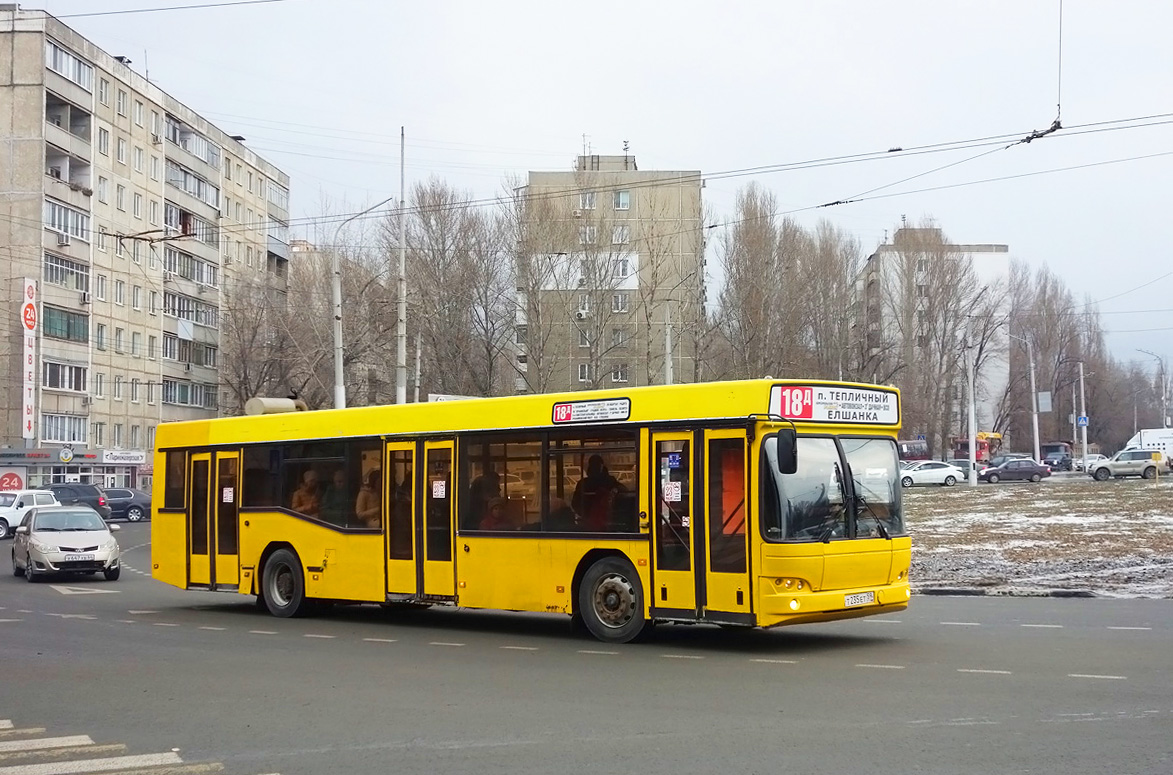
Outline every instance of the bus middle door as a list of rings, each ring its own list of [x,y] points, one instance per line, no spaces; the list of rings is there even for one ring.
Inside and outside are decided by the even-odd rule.
[[[650,592],[650,604],[657,616],[695,619],[697,614],[696,580],[694,574],[692,534],[692,461],[693,434],[686,432],[654,432],[650,435],[653,454],[650,468],[654,557],[653,588]]]
[[[233,451],[195,454],[191,456],[191,493],[188,508],[188,525],[189,584],[213,589],[236,587],[239,583],[239,539],[238,516],[239,482],[239,452]]]

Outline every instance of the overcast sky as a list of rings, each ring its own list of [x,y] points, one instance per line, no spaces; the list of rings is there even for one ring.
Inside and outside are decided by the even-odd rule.
[[[609,2],[402,2],[374,0],[282,0],[268,4],[63,19],[100,47],[129,57],[159,85],[291,174],[293,219],[362,208],[399,192],[399,125],[407,126],[407,185],[435,174],[481,198],[499,193],[503,178],[535,169],[568,169],[586,138],[593,153],[620,153],[626,139],[642,169],[700,170],[707,175],[746,168],[1044,130],[1055,120],[1060,96],[1063,131],[892,186],[902,180],[1001,146],[709,180],[704,191],[719,220],[730,217],[737,187],[755,179],[806,225],[825,217],[856,235],[867,254],[902,221],[933,217],[955,243],[1007,243],[1013,256],[1060,273],[1079,298],[1098,302],[1114,356],[1157,366],[1136,348],[1153,350],[1173,368],[1173,266],[1169,187],[1173,162],[1173,70],[1173,4],[1148,0],[1067,0],[1062,7],[1062,66],[1060,70],[1060,0],[947,2]],[[197,0],[46,0],[21,4],[58,15],[178,5]],[[874,190],[873,196],[970,183],[816,210],[807,208]],[[1167,155],[988,183],[975,181],[1154,155]],[[1145,122],[1103,124],[1160,115]]]

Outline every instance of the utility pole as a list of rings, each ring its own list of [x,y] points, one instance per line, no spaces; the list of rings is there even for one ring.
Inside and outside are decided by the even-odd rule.
[[[1137,351],[1150,356],[1157,360],[1160,372],[1161,384],[1161,428],[1168,427],[1169,423],[1168,408],[1168,397],[1167,374],[1164,359],[1156,354],[1150,351],[1138,348]]]
[[[1084,377],[1084,365],[1082,361],[1079,362],[1080,382],[1080,416],[1086,418]],[[1084,471],[1087,472],[1087,426],[1085,423],[1081,428],[1082,451]]]
[[[1015,336],[1008,334],[1012,338],[1024,342],[1027,348],[1029,364],[1033,437],[1033,449],[1035,462],[1041,462],[1040,453],[1040,443],[1038,419],[1038,395],[1036,391],[1035,374],[1035,362],[1033,356],[1033,348],[1029,338]]]
[[[672,385],[674,377],[673,372],[672,349],[672,333],[670,315],[670,305],[666,304],[665,307],[665,385]]]
[[[406,229],[405,170],[405,128],[401,126],[401,181],[399,217],[399,254],[397,288],[397,350],[396,373],[396,404],[405,404],[407,379],[406,348]]]
[[[976,414],[974,389],[975,377],[974,373],[975,369],[972,348],[966,343],[966,366],[968,385],[968,432],[969,436],[968,447],[969,469],[969,483],[971,487],[977,487],[976,452]]]

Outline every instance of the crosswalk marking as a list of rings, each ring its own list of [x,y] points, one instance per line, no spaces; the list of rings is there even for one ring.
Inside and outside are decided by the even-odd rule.
[[[13,722],[10,720],[0,719],[0,729],[13,729]]]
[[[0,767],[0,775],[72,775],[80,773],[111,772],[111,771],[160,766],[172,764],[182,764],[182,759],[174,751],[165,753],[119,756],[100,759],[91,759],[49,763],[20,765],[4,767]]]
[[[127,747],[122,744],[108,744],[106,745],[88,745],[30,750],[12,751],[0,754],[0,762],[8,762],[38,760],[59,759],[81,756],[88,757],[118,753],[124,753]]]
[[[48,585],[53,589],[64,595],[112,594],[119,594],[121,590],[94,587],[84,587],[61,585]]]
[[[10,740],[18,738],[28,738],[45,733],[46,729],[42,727],[31,727],[27,728],[19,728],[0,730],[0,740]]]
[[[88,735],[75,735],[71,736],[54,737],[25,740],[8,740],[0,741],[0,752],[68,747],[93,744],[93,740]]]

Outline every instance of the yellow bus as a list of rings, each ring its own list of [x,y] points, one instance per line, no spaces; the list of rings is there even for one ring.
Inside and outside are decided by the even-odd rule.
[[[768,379],[284,413],[161,424],[156,437],[152,561],[154,578],[181,588],[251,594],[276,617],[300,616],[323,602],[435,605],[570,614],[604,642],[627,642],[658,621],[767,627],[883,614],[907,608],[910,543],[902,517],[896,439],[900,423],[900,396],[895,388],[849,383]]]

